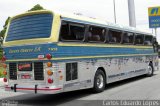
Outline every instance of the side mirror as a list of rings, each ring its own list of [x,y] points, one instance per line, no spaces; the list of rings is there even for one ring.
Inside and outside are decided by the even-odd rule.
[[[159,49],[158,44],[158,43],[155,37],[153,40],[153,48],[155,53],[158,52],[158,47]]]

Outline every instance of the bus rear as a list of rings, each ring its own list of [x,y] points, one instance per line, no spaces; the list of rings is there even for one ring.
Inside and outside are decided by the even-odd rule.
[[[6,75],[4,79],[5,83],[6,81],[7,83],[5,86],[5,90],[8,91],[20,92],[41,93],[45,93],[49,94],[50,93],[52,94],[60,92],[62,88],[61,80],[59,80],[62,76],[61,77],[61,72],[58,73],[58,64],[53,64],[51,61],[52,56],[53,58],[53,53],[57,51],[57,48],[54,42],[56,35],[57,28],[56,24],[53,23],[58,22],[57,21],[53,13],[49,11],[36,11],[34,12],[30,12],[16,16],[11,19],[9,23],[8,28],[5,39],[4,40],[4,54],[3,61],[5,61],[4,67],[5,65],[6,67]]]

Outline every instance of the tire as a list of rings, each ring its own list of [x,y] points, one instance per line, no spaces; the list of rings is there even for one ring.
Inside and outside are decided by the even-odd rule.
[[[98,69],[96,72],[94,79],[94,84],[93,91],[97,93],[99,93],[103,91],[104,91],[106,83],[106,80],[104,72],[102,70]]]
[[[149,77],[153,76],[154,72],[153,66],[151,62],[148,66],[148,73],[146,75]]]

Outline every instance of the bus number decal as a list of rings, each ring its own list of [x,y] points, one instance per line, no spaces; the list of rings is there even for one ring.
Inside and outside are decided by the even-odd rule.
[[[49,51],[54,51],[54,52],[58,50],[58,48],[48,48]]]

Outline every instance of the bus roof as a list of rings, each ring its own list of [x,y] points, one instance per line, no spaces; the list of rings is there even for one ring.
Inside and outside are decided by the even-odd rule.
[[[28,12],[14,16],[13,18],[12,16],[13,19],[19,17],[23,16],[27,14],[32,14],[42,12],[42,13],[49,12],[51,13],[52,11],[55,15],[56,14],[60,15],[62,19],[67,20],[74,22],[77,22],[87,24],[94,25],[102,27],[105,27],[118,30],[122,30],[130,32],[143,34],[148,35],[153,35],[153,34],[145,32],[133,27],[125,26],[109,22],[105,20],[93,18],[81,15],[77,15],[73,13],[62,12],[58,11],[42,10],[38,10],[40,11],[34,11]]]
[[[110,29],[122,30],[130,32],[138,33],[148,35],[153,35],[150,33],[145,32],[133,27],[125,26],[117,24],[112,23],[107,21],[94,18],[88,17],[82,15],[78,15],[69,13],[59,12],[55,12],[55,13],[60,15],[62,19],[66,20],[70,20],[70,21],[82,23],[94,25],[98,26],[112,28]]]

